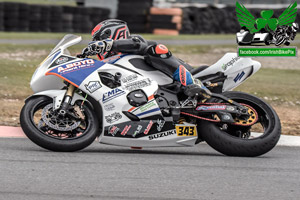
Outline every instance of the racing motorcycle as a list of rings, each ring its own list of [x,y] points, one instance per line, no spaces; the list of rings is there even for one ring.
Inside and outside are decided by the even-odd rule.
[[[292,26],[287,26],[285,25],[277,27],[277,28],[274,33],[273,39],[273,43],[277,46],[282,45],[280,44],[290,45],[290,41],[295,39],[297,31],[299,28],[299,27],[298,23],[293,23]]]
[[[212,92],[211,98],[205,99],[186,96],[182,89],[182,85],[167,75],[145,62],[144,56],[127,54],[117,55],[101,61],[86,57],[82,58],[71,56],[67,48],[80,42],[82,37],[71,35],[66,35],[39,66],[33,75],[30,84],[34,94],[26,99],[20,115],[21,127],[28,138],[41,147],[54,151],[75,151],[83,149],[92,143],[95,139],[104,144],[132,147],[182,147],[193,146],[204,141],[221,153],[231,156],[259,156],[271,150],[279,140],[281,129],[280,121],[275,111],[264,101],[254,96],[241,92],[231,91],[260,69],[260,63],[249,58],[239,58],[236,53],[227,53],[216,63],[211,66],[202,66],[195,69],[190,69],[194,77],[202,81]]]

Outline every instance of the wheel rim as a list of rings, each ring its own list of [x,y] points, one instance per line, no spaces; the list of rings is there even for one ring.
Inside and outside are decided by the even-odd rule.
[[[76,128],[72,129],[72,123],[74,127],[74,119],[72,122],[70,119],[66,119],[62,118],[61,119],[57,119],[57,127],[55,127],[55,122],[54,117],[56,116],[53,110],[53,113],[43,113],[43,109],[46,108],[44,107],[49,108],[52,103],[52,101],[48,101],[42,100],[38,102],[37,102],[33,108],[32,109],[30,115],[30,120],[31,122],[34,126],[42,135],[56,139],[61,140],[74,140],[79,138],[83,136],[87,133],[90,126],[89,122],[88,124],[88,119],[85,118],[85,120],[81,120]],[[69,126],[68,127],[70,128],[60,131],[61,130],[57,130],[54,128],[61,128],[64,124]],[[50,119],[50,121],[46,123],[45,121],[45,117]],[[54,125],[53,126],[49,125],[46,125],[50,123]],[[87,116],[85,112],[83,112],[85,116]]]
[[[248,126],[240,126],[236,124],[232,125],[233,124],[220,123],[218,126],[221,130],[227,134],[228,134],[233,137],[244,139],[251,139],[249,140],[258,139],[266,136],[271,132],[272,126],[270,110],[269,112],[266,110],[262,108],[254,102],[247,100],[230,98],[233,100],[239,103],[245,104],[248,105],[257,112],[257,120],[254,125]]]

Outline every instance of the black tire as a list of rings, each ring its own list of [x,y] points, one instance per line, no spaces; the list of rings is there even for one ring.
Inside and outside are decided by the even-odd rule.
[[[225,131],[221,130],[219,126],[215,123],[204,121],[199,121],[199,128],[198,132],[201,133],[200,137],[205,141],[213,148],[223,154],[230,156],[237,156],[252,157],[259,156],[266,153],[275,147],[280,137],[281,131],[281,126],[280,121],[278,116],[271,106],[262,100],[254,96],[245,93],[232,91],[234,92],[227,92],[223,93],[223,95],[239,103],[243,103],[249,105],[257,111],[259,118],[257,124],[262,123],[264,127],[264,134],[259,137],[251,139],[249,138],[243,138],[236,136],[231,132],[227,130]],[[241,126],[232,126],[231,130],[235,130],[244,128]]]
[[[282,44],[286,41],[286,38],[285,37],[281,35],[278,35],[275,37],[276,39],[275,45],[278,46]]]
[[[291,45],[290,44],[289,40],[288,42],[287,40],[284,44],[287,46]]]
[[[50,97],[40,96],[38,97],[34,97],[28,100],[23,107],[20,116],[20,123],[23,130],[27,137],[33,142],[41,147],[52,151],[67,152],[71,152],[80,150],[90,145],[94,141],[97,136],[98,129],[99,125],[97,118],[91,107],[86,104],[84,106],[84,114],[86,118],[86,124],[87,122],[86,128],[80,136],[76,136],[73,138],[66,138],[64,139],[47,134],[37,127],[33,119],[34,113],[38,110],[43,108],[47,105],[53,101]]]

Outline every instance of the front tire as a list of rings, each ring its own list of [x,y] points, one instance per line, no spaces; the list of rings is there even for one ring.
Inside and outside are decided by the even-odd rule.
[[[230,156],[239,156],[250,157],[259,156],[266,153],[275,147],[280,137],[281,131],[281,126],[280,121],[278,116],[271,106],[262,100],[254,96],[245,93],[239,92],[224,92],[223,95],[237,102],[249,105],[256,110],[258,115],[259,119],[256,123],[262,125],[263,129],[263,133],[259,137],[253,138],[252,134],[258,134],[252,132],[250,128],[245,127],[241,126],[225,125],[229,128],[225,129],[220,127],[224,127],[224,124],[218,124],[206,121],[199,121],[199,128],[198,132],[201,133],[201,138],[205,141],[213,148],[223,154]],[[218,101],[215,99],[210,101]],[[236,134],[238,133],[244,133],[242,134]]]
[[[83,105],[83,114],[86,118],[80,122],[81,124],[73,130],[62,131],[58,131],[46,125],[39,125],[44,123],[42,117],[42,110],[47,106],[49,107],[53,100],[51,98],[44,96],[40,96],[38,97],[34,97],[26,101],[26,102],[22,109],[20,116],[20,123],[23,130],[27,137],[33,142],[41,147],[52,151],[67,152],[77,151],[82,149],[90,145],[94,141],[97,136],[98,128],[99,127],[97,118],[91,107],[88,105]]]

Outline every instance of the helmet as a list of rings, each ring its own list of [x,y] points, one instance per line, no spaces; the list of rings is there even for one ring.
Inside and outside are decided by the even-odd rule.
[[[122,39],[126,39],[129,37],[130,33],[126,22],[121,20],[115,19],[111,19],[100,22],[98,25],[96,25],[92,31],[92,37],[94,41],[97,40],[102,40],[110,38],[110,39],[117,40]]]

